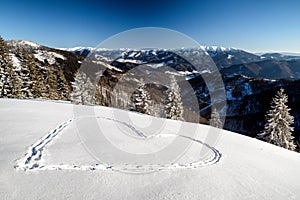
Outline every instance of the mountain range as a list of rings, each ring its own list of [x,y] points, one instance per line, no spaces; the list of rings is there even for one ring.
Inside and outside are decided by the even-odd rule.
[[[5,91],[3,89],[0,97],[29,98],[40,98],[72,101],[79,104],[96,104],[109,106],[112,101],[120,102],[120,107],[125,109],[128,102],[124,102],[116,96],[112,96],[112,91],[120,78],[128,71],[142,64],[150,64],[155,70],[163,66],[169,67],[176,71],[176,75],[187,79],[197,96],[201,112],[199,123],[206,123],[210,117],[211,105],[210,92],[202,76],[213,72],[207,70],[197,71],[192,64],[180,55],[195,56],[202,52],[207,53],[214,62],[221,74],[224,84],[227,105],[226,110],[226,118],[224,128],[236,132],[254,137],[262,130],[265,122],[264,115],[270,107],[270,101],[280,87],[284,88],[289,97],[289,105],[292,114],[295,118],[295,130],[294,134],[299,148],[300,132],[300,56],[275,53],[256,54],[234,48],[228,48],[212,46],[208,47],[202,46],[195,48],[185,48],[172,50],[164,49],[145,49],[141,50],[127,49],[111,49],[84,47],[77,47],[65,49],[58,49],[46,47],[30,41],[20,40],[10,40],[3,43],[4,50],[1,56],[1,67],[5,70],[0,73],[2,78],[8,77],[5,65],[11,62],[12,66],[10,70],[14,71],[12,79],[19,80],[23,84],[7,84]],[[159,104],[165,97],[166,86],[153,83],[147,85],[147,89],[151,90],[152,98]],[[88,71],[81,71],[80,66],[84,64],[91,66]],[[93,84],[95,80],[99,93],[96,94]],[[38,82],[40,90],[34,89]],[[97,77],[100,71],[101,77]],[[29,67],[34,64],[35,68]],[[34,78],[31,74],[36,74]],[[186,97],[187,101],[191,100]]]

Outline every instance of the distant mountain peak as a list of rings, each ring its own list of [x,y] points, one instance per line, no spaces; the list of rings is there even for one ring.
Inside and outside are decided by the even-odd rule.
[[[232,47],[215,46],[214,46],[201,46],[202,49],[206,51],[210,52],[214,51],[212,52],[218,52],[218,53],[222,52],[226,52],[235,51],[239,50],[239,49]]]

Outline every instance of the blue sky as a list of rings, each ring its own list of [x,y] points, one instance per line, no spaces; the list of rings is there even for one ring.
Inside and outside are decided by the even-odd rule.
[[[254,52],[276,51],[285,52],[300,52],[300,0],[250,0],[229,0],[225,1],[199,0],[192,1],[188,0],[183,1],[177,0],[137,0],[129,1],[113,0],[101,1],[90,0],[82,1],[72,0],[61,1],[38,0],[16,1],[12,0],[1,2],[0,23],[0,35],[5,39],[24,39],[31,40],[44,45],[54,47],[95,46],[110,36],[129,29],[144,27],[160,27],[172,29],[183,33],[193,38],[203,45],[218,45],[241,48]]]

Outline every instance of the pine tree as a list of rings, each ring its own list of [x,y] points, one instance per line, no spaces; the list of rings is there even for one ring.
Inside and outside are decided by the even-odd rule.
[[[165,116],[164,110],[164,106],[165,107],[163,103],[158,103],[156,104],[152,103],[152,105],[150,107],[151,112],[150,113],[151,116],[162,118]]]
[[[19,51],[18,50],[16,55],[22,62],[21,69],[19,69],[17,73],[15,78],[20,80],[21,84],[20,86],[21,94],[21,98],[31,98],[33,97],[32,90],[33,81],[31,78],[30,61],[30,57],[28,53],[24,50],[23,49]],[[17,87],[15,84],[14,87]]]
[[[12,97],[13,83],[13,79],[14,73],[12,61],[5,41],[0,36],[0,97]]]
[[[97,84],[95,88],[95,92],[94,97],[96,106],[97,105],[101,105],[101,102],[102,98],[100,90],[101,88],[100,89],[99,84]]]
[[[49,88],[47,74],[48,76],[48,70],[44,68],[41,68],[37,67],[36,84],[36,88],[35,86],[33,90],[34,94],[35,99],[36,98],[49,99]]]
[[[134,111],[150,115],[150,111],[151,99],[149,93],[147,92],[145,83],[143,79],[142,79],[138,85],[137,89],[135,91],[133,94],[133,102],[131,105],[131,111]]]
[[[28,93],[28,97],[33,98],[37,98],[41,97],[41,90],[40,85],[44,82],[45,82],[42,77],[41,78],[39,73],[40,69],[36,61],[35,60],[34,56],[30,55],[28,52],[24,51],[23,52],[23,66],[25,66],[28,72],[28,76],[29,80],[24,81],[27,82],[30,93]]]
[[[54,66],[49,66],[47,74],[47,84],[49,88],[49,98],[52,100],[58,100],[59,98],[58,92],[57,77],[57,71]]]
[[[57,74],[57,86],[59,98],[61,100],[69,100],[70,98],[70,91],[69,86],[66,79],[62,68],[59,68]]]
[[[265,125],[263,133],[259,134],[258,137],[261,138],[270,143],[291,150],[295,150],[296,146],[293,139],[292,132],[294,129],[291,125],[294,121],[294,117],[289,114],[290,109],[286,104],[288,101],[288,96],[284,93],[284,89],[282,88],[281,88],[273,99],[271,105],[271,109],[267,112],[266,116],[267,122]]]
[[[10,97],[17,98],[23,98],[22,89],[22,82],[21,78],[17,75],[13,78],[13,85],[12,92],[10,96]]]
[[[181,91],[177,83],[177,81],[174,75],[171,76],[171,81],[169,90],[168,91],[167,90],[168,94],[165,106],[165,112],[166,118],[176,120],[180,120],[184,121],[183,114],[184,110],[182,104],[181,96],[180,93]]]
[[[90,105],[95,103],[95,87],[88,76],[83,72],[79,71],[76,75],[75,80],[72,84],[71,101],[76,104]]]
[[[222,128],[222,124],[219,113],[218,113],[216,108],[213,108],[211,115],[211,119],[209,121],[210,125],[217,128]]]

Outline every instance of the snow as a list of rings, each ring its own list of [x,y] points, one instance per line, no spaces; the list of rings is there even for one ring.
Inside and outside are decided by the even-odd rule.
[[[123,63],[128,63],[139,64],[143,64],[146,63],[140,60],[136,60],[128,59],[120,58],[115,61],[117,61]]]
[[[140,50],[141,52],[145,51],[148,53],[150,53],[155,56],[157,55],[157,50],[166,51],[170,50],[168,49],[151,49],[151,53],[148,48],[148,50],[142,50],[127,48],[112,49],[104,48],[97,48],[89,47],[77,46],[79,47],[67,48],[58,48],[58,49],[66,51],[74,52],[78,51],[80,52],[86,50],[88,50],[92,52],[96,52],[113,51],[117,50],[122,52],[122,57],[124,58],[125,54],[126,56],[127,54],[128,58],[134,58],[140,56]],[[240,50],[234,47],[233,47],[213,46],[199,46],[199,48],[200,52],[204,51],[205,53],[206,51],[218,53],[225,52],[231,52]],[[197,48],[191,48],[183,47],[179,49],[172,49],[175,50],[183,51],[188,50],[194,50]]]
[[[200,46],[200,50],[201,49],[205,51],[215,52],[219,53],[224,52],[228,52],[237,51],[238,49],[233,47],[225,48],[227,47],[219,46]]]
[[[16,46],[29,46],[34,48],[38,48],[42,46],[34,42],[26,40],[9,40],[8,42],[13,45]]]
[[[278,80],[273,79],[269,79],[265,78],[262,80],[272,82],[276,82]]]
[[[179,71],[178,73],[182,75],[187,76],[192,74],[199,73],[197,71],[193,70],[192,72],[188,71]]]
[[[229,54],[227,58],[228,59],[232,59],[234,56],[230,54]]]
[[[242,91],[242,95],[244,96],[253,94],[252,87],[251,89],[251,84],[248,82],[246,82],[242,84],[242,89],[243,87]]]
[[[63,55],[53,52],[48,52],[49,54],[56,58],[61,58],[59,59],[65,60],[66,59]]]
[[[13,62],[13,65],[16,71],[21,71],[21,69],[22,69],[20,60],[17,58],[15,54],[10,54],[11,58]]]
[[[157,56],[157,53],[155,49],[152,51],[152,54],[155,56]]]
[[[93,60],[92,62],[96,64],[102,65],[107,68],[109,69],[113,69],[120,72],[124,71],[120,69],[105,62],[97,60],[98,61]]]
[[[154,69],[155,69],[166,66],[164,62],[156,64],[149,63],[151,64],[145,64],[145,65],[153,68]]]
[[[203,74],[207,73],[211,73],[211,71],[207,69],[203,70],[199,73]]]
[[[199,72],[195,70],[191,71],[193,72],[187,71],[168,71],[168,70],[164,72],[167,74],[169,74],[179,76],[183,76],[187,79],[192,79],[190,78],[195,77],[199,75]],[[201,73],[203,72],[204,73],[209,72],[209,70],[203,70]]]
[[[104,56],[100,54],[95,54],[95,56],[94,56],[96,60],[99,60],[103,62],[109,63],[113,61],[112,58],[110,58],[106,56]]]
[[[79,47],[65,48],[58,48],[59,50],[68,51],[74,52],[77,51],[81,51],[86,50],[93,51],[96,49],[92,47],[88,47],[78,46]]]
[[[64,56],[55,52],[51,52],[41,51],[40,50],[38,51],[34,54],[35,58],[37,58],[39,61],[44,62],[46,59],[50,65],[51,63],[51,65],[56,63],[56,58],[58,58],[63,60],[67,59]]]
[[[180,122],[150,117],[154,120],[160,120],[168,125],[163,132],[150,127],[149,132],[138,126],[134,126],[128,117],[121,120],[116,118],[125,114],[133,115],[136,121],[149,120],[149,116],[100,106],[75,106],[68,103],[48,101],[1,99],[0,104],[0,161],[0,193],[1,199],[273,199],[300,199],[300,180],[299,176],[300,168],[300,159],[299,154],[255,139],[203,125]],[[176,137],[173,132],[178,132],[182,124],[196,131],[194,137],[184,139],[191,142],[191,146],[178,161],[164,165],[157,163],[150,165],[137,165],[133,163],[102,163],[95,159],[87,150],[82,137],[88,139],[89,134],[93,133],[92,117],[81,117],[74,114],[75,109],[80,109],[88,114],[91,109],[95,112],[95,119],[102,129],[107,132],[106,137],[113,144],[125,150],[134,151],[149,149],[154,150],[160,145],[167,144]],[[134,135],[128,143],[124,142],[126,137],[121,131],[126,130]],[[200,150],[204,148],[209,152],[207,157],[199,160]],[[87,131],[80,135],[75,132],[80,125],[85,125]],[[138,133],[142,133],[153,144],[143,141]],[[218,142],[211,140],[206,138],[218,138]],[[115,155],[117,160],[123,160],[121,156]],[[134,168],[143,173],[134,173]],[[180,136],[187,134],[179,131]],[[40,163],[39,167],[31,164]],[[159,132],[153,136],[152,131]],[[116,123],[121,129],[115,128]],[[127,167],[129,171],[122,172]],[[140,144],[137,140],[144,142]],[[30,160],[26,165],[26,160]]]
[[[36,43],[29,41],[24,40],[20,41],[20,44],[27,45],[34,47],[37,47],[35,48],[40,47],[40,45]]]
[[[226,90],[226,96],[227,100],[234,100],[232,93],[232,88],[231,87],[227,87]]]

